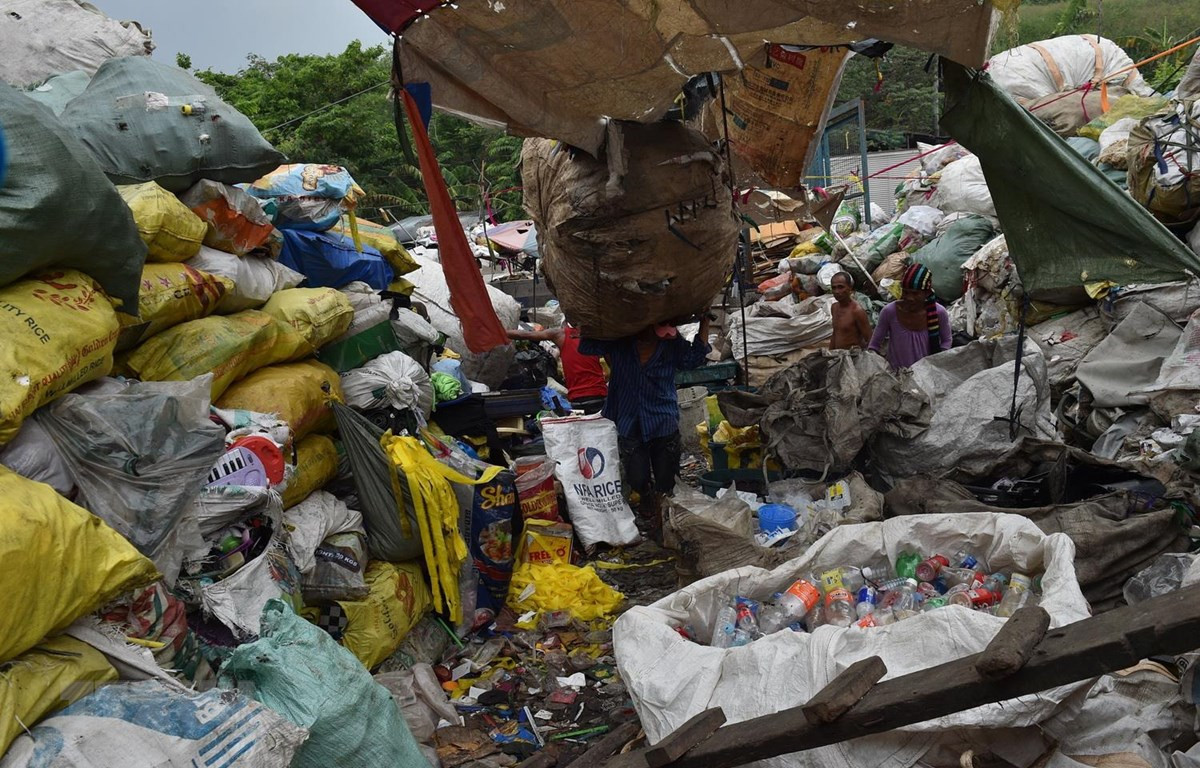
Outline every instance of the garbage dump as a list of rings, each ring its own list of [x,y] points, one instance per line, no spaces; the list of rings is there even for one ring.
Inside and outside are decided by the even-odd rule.
[[[866,199],[864,185],[789,193],[739,185],[714,135],[676,121],[567,121],[579,145],[532,137],[523,146],[526,218],[498,223],[490,212],[373,222],[370,191],[328,158],[284,158],[251,122],[187,72],[146,57],[149,36],[115,22],[72,44],[103,47],[105,34],[133,39],[69,66],[49,55],[1,71],[0,105],[8,166],[0,184],[0,550],[9,566],[0,622],[0,767],[60,765],[423,766],[565,765],[592,749],[641,761],[717,707],[730,726],[806,706],[848,683],[842,674],[882,661],[881,685],[972,664],[1044,616],[1032,653],[1049,652],[1066,628],[1092,621],[1107,645],[1068,682],[1015,697],[1004,680],[978,683],[994,695],[941,716],[765,758],[775,766],[1116,764],[1189,765],[1197,761],[1195,651],[1116,664],[1134,649],[1192,634],[1111,627],[1119,609],[1149,610],[1200,581],[1197,479],[1200,468],[1200,247],[1189,154],[1160,151],[1188,141],[1197,118],[1186,77],[1175,93],[1155,93],[1115,42],[1083,34],[996,53],[985,74],[957,72],[955,60],[983,61],[986,48],[964,32],[947,70],[947,142],[923,145],[902,168],[893,211]],[[0,40],[20,37],[21,14],[95,12],[65,0],[0,15]],[[462,265],[451,256],[450,233],[483,286],[464,312]],[[512,343],[471,348],[479,316],[508,330]],[[1030,192],[1023,151],[1059,177]],[[832,80],[850,50],[832,46],[820,77]],[[820,729],[840,733],[869,689]],[[802,52],[771,45],[772,66],[794,66]],[[801,146],[774,164],[794,175]],[[424,161],[434,154],[425,133],[412,131]],[[766,141],[749,121],[737,134]]]

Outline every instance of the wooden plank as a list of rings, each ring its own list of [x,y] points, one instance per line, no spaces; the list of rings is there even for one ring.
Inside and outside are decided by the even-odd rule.
[[[727,719],[720,707],[706,710],[691,718],[670,734],[654,745],[644,749],[617,756],[604,763],[605,768],[660,768],[673,762],[716,732]]]
[[[877,683],[854,708],[832,723],[810,724],[799,707],[725,726],[673,763],[671,768],[730,768],[759,760],[831,744],[935,718],[989,703],[1004,701],[1129,667],[1152,655],[1182,653],[1195,648],[1200,628],[1200,585],[1194,586],[1049,631],[1021,669],[1002,680],[987,680],[975,667],[979,655],[966,657],[916,673]]]
[[[987,679],[994,680],[1009,676],[1023,667],[1047,632],[1050,622],[1050,615],[1041,606],[1025,606],[1017,611],[1003,626],[984,651],[977,659],[975,666],[978,672]]]
[[[557,750],[547,748],[537,752],[527,759],[518,764],[515,768],[554,768],[557,764]]]
[[[640,726],[635,722],[626,722],[618,726],[590,747],[579,757],[567,764],[566,768],[599,768],[607,758],[619,750],[640,731]]]
[[[807,721],[812,724],[833,722],[858,703],[875,684],[884,677],[887,671],[886,666],[880,657],[874,656],[854,663],[839,674],[805,704],[800,708]]]

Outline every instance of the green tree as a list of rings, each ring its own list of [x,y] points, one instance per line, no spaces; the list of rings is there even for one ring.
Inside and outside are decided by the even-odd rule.
[[[356,40],[340,54],[324,56],[289,54],[272,61],[251,55],[245,68],[233,75],[206,70],[195,74],[246,115],[272,143],[294,162],[317,162],[345,166],[369,195],[364,204],[368,216],[377,217],[376,208],[393,218],[427,212],[428,206],[419,169],[406,157],[395,127],[390,89],[390,53],[380,46],[365,48]],[[480,209],[485,191],[518,188],[492,199],[492,209],[500,220],[522,218],[518,164],[522,141],[452,116],[436,113],[428,130],[450,192],[460,210],[474,211]]]
[[[937,133],[936,116],[940,113],[942,98],[937,92],[934,66],[927,72],[925,68],[930,59],[930,53],[918,49],[896,46],[880,60],[855,55],[847,64],[838,93],[837,104],[860,97],[864,102],[869,144],[872,149],[885,149],[903,146],[908,133]],[[847,138],[856,147],[857,136]],[[838,137],[831,136],[831,145],[838,142]]]
[[[192,59],[188,54],[180,52],[176,54],[176,64],[180,69],[189,70],[192,68]]]

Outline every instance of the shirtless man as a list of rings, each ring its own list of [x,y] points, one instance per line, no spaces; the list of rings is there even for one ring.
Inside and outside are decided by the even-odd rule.
[[[853,281],[851,275],[844,271],[835,274],[830,283],[835,302],[832,306],[833,333],[830,343],[830,349],[841,349],[866,348],[871,340],[872,328],[864,310],[853,298]]]

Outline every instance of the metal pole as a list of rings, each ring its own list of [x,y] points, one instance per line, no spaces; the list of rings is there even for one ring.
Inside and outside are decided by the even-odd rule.
[[[861,182],[863,190],[863,218],[869,225],[871,218],[869,180],[870,172],[868,166],[868,150],[865,129],[865,108],[861,97],[857,102],[857,115],[860,151],[861,177]]]

